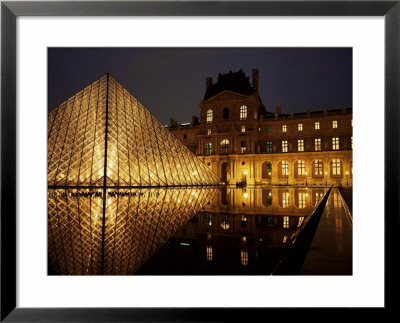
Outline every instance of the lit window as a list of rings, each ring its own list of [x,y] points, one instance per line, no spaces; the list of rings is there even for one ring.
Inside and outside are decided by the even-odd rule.
[[[315,141],[315,151],[321,151],[321,138],[315,138],[314,143]]]
[[[272,141],[267,141],[266,144],[266,150],[268,153],[272,153],[273,152],[273,148]]]
[[[208,155],[212,154],[212,143],[207,143],[206,146],[206,154]]]
[[[248,251],[246,250],[241,250],[241,263],[243,266],[247,266],[248,264]]]
[[[351,138],[351,149],[353,149],[353,135]]]
[[[207,129],[207,135],[211,135],[211,129]]]
[[[284,216],[283,219],[283,228],[289,228],[289,216]]]
[[[338,128],[338,123],[335,119],[333,122],[332,120],[332,128]]]
[[[332,140],[332,150],[339,150],[339,137],[333,137]]]
[[[243,134],[246,130],[245,126],[241,126],[241,132],[243,132]]]
[[[315,122],[315,129],[318,130],[320,129],[320,122]]]
[[[304,151],[304,141],[303,139],[299,139],[298,142],[298,151],[300,152]]]
[[[303,124],[298,124],[298,131],[303,131]]]
[[[353,118],[351,121],[351,125],[353,128]]]
[[[323,169],[323,164],[322,160],[315,160],[314,163],[314,174],[318,176],[318,175],[322,175]]]
[[[339,159],[333,159],[332,162],[332,174],[335,175],[340,175],[341,173],[341,164]]]
[[[299,217],[298,222],[298,226],[299,228],[302,224],[304,220],[304,217]]]
[[[244,105],[240,107],[240,120],[246,120],[247,118],[247,106]]]
[[[206,249],[206,257],[208,261],[212,261],[213,257],[213,253],[212,246],[207,246]]]
[[[246,153],[246,141],[241,141],[241,153]]]
[[[282,152],[288,152],[288,142],[287,140],[283,140],[282,143]]]
[[[303,160],[299,160],[298,163],[298,175],[305,175],[305,162]]]
[[[287,126],[286,125],[282,125],[282,132],[287,132]]]
[[[212,123],[213,119],[213,112],[211,109],[207,111],[207,123]]]
[[[271,127],[267,127],[267,133],[271,133],[272,130]]]
[[[286,161],[282,161],[282,175],[288,175],[288,162]]]
[[[228,139],[224,139],[220,142],[221,150],[221,154],[228,154],[229,148],[229,141]]]
[[[267,161],[266,164],[266,169],[268,176],[271,176],[272,172],[272,166],[271,162]]]
[[[289,192],[283,192],[282,199],[282,208],[283,206],[285,208],[289,206]],[[287,215],[286,219],[287,217],[287,227],[289,227],[289,218]],[[285,226],[285,216],[284,218],[284,228]]]

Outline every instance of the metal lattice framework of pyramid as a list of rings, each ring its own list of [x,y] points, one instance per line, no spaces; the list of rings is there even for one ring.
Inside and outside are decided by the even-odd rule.
[[[213,200],[217,193],[217,188],[188,187],[182,188],[164,188],[107,189],[104,193],[102,188],[70,189],[48,189],[48,250],[51,267],[57,272],[63,275],[130,275],[137,271],[182,226],[208,202]]]
[[[49,112],[48,117],[48,187],[149,187],[215,185],[221,184],[219,178],[191,152],[173,135],[139,102],[108,73],[103,76]]]

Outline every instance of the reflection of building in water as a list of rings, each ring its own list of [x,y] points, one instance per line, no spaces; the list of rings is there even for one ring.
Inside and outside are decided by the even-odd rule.
[[[121,275],[132,274],[206,203],[210,201],[215,194],[215,189],[168,189],[140,189],[123,190],[107,189],[105,198],[103,198],[103,190],[91,190],[87,189],[77,190],[71,189],[67,190],[61,189],[49,190],[48,201],[48,234],[49,256],[52,268],[61,274],[80,275]]]
[[[352,151],[353,147],[352,126],[352,108],[327,109],[297,113],[284,114],[278,105],[274,113],[268,112],[262,103],[259,94],[258,70],[254,68],[252,84],[242,71],[225,74],[219,74],[217,82],[212,84],[212,78],[207,78],[204,99],[200,104],[200,123],[195,116],[191,124],[169,125],[169,130],[224,181],[232,184],[244,180],[251,184],[262,184],[331,185],[352,186]]]
[[[227,262],[227,259],[236,264],[244,270],[245,266],[249,271],[261,269],[249,269],[248,266],[261,266],[264,273],[268,272],[280,257],[285,249],[306,222],[319,201],[316,197],[323,196],[327,190],[321,188],[275,188],[271,189],[226,189],[218,190],[217,198],[205,205],[203,212],[201,211],[176,233],[172,239],[189,244],[196,244],[200,250],[204,250],[204,262],[220,266]]]

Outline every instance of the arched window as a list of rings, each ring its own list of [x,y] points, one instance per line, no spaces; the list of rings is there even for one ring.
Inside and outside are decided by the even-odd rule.
[[[229,119],[229,108],[224,108],[223,111],[223,119],[225,120]]]
[[[340,175],[341,173],[341,164],[340,159],[333,159],[332,162],[332,175]]]
[[[302,160],[298,160],[297,164],[298,168],[297,166],[297,171],[298,175],[305,175],[306,170],[305,169],[305,162]]]
[[[271,162],[268,161],[262,164],[262,178],[267,178],[271,177],[272,173],[272,166]]]
[[[247,118],[247,106],[243,105],[240,108],[240,120],[246,120]]]
[[[207,155],[211,155],[212,153],[212,143],[207,143],[206,146],[206,153]]]
[[[289,175],[288,164],[288,162],[286,161],[282,161],[282,169],[281,171],[282,175],[287,176],[285,175]]]
[[[229,141],[228,139],[224,139],[220,142],[221,154],[228,154],[229,152]]]
[[[318,176],[322,176],[323,174],[323,161],[321,160],[315,160],[314,163],[314,175]]]
[[[212,111],[211,109],[207,111],[207,123],[212,123],[213,119],[213,109]]]

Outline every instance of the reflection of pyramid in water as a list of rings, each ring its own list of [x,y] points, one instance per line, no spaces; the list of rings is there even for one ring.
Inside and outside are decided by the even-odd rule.
[[[52,268],[62,275],[125,275],[132,274],[138,269],[182,226],[208,202],[213,200],[216,193],[217,188],[161,188],[105,189],[100,188],[72,189],[48,189],[48,238],[49,258]]]
[[[145,108],[125,89],[111,75],[107,74],[61,104],[50,112],[48,118],[48,186],[179,186],[196,185],[214,185],[220,182],[216,175],[193,154],[174,136]]]

